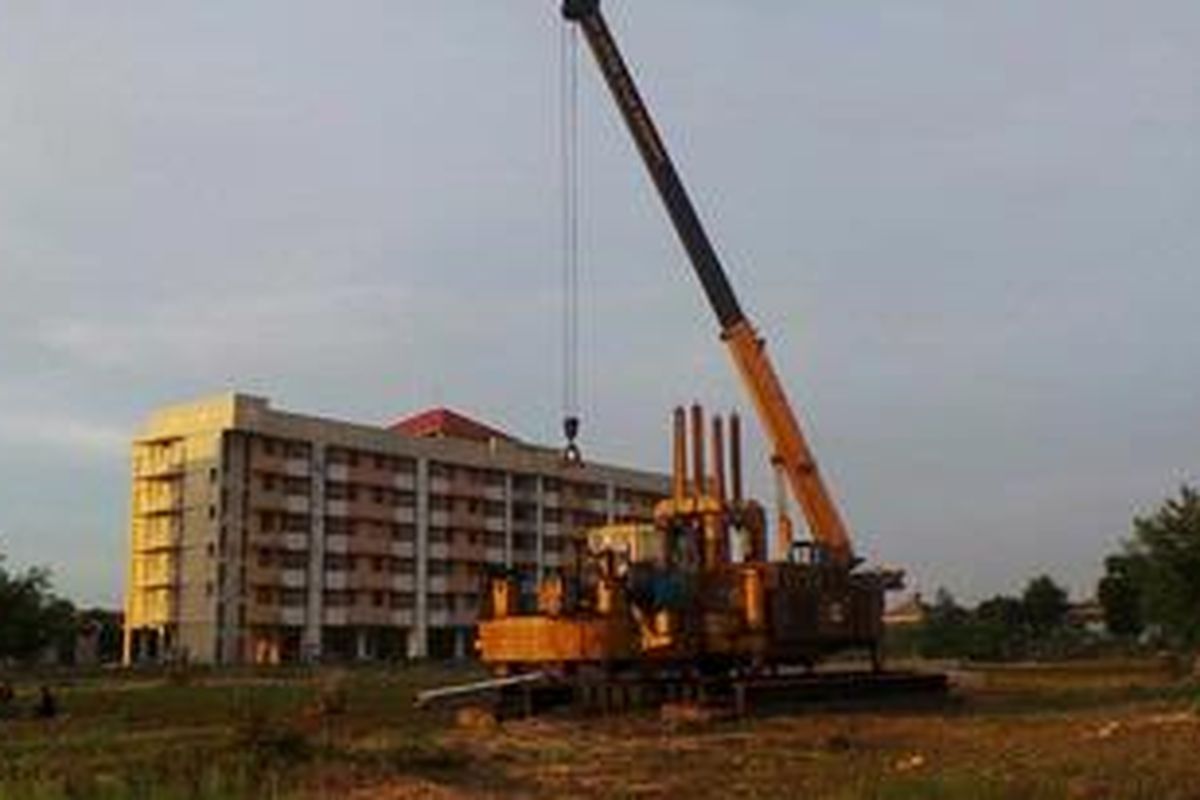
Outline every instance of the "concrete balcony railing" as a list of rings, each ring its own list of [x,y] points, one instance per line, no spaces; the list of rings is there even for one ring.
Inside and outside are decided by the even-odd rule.
[[[478,612],[474,610],[462,609],[451,613],[450,618],[450,624],[456,626],[465,627],[474,626],[478,621]]]
[[[448,576],[447,582],[447,591],[458,594],[474,592],[480,589],[483,583],[481,576],[458,573]]]
[[[164,591],[174,594],[179,590],[179,578],[176,570],[168,568],[147,570],[142,574],[138,575],[134,582],[135,588],[141,591]]]
[[[382,591],[390,590],[392,581],[392,575],[385,570],[380,572],[359,570],[350,574],[350,582],[348,588],[363,591]]]
[[[283,535],[282,540],[283,548],[290,551],[303,551],[309,549],[309,534],[297,532],[288,532]]]
[[[473,543],[461,538],[450,544],[447,557],[448,559],[456,561],[479,561],[485,559],[485,546],[483,542],[478,540]]]
[[[305,624],[307,615],[305,607],[289,607],[281,608],[281,623],[285,625],[299,627]]]
[[[167,478],[180,477],[184,472],[186,463],[184,457],[180,454],[175,456],[159,457],[135,457],[133,465],[134,475],[139,478]]]
[[[180,514],[183,509],[183,492],[156,492],[139,495],[135,497],[135,506],[138,514],[145,515]]]
[[[311,507],[310,498],[306,495],[287,495],[285,508],[288,513],[305,514],[309,513]]]
[[[284,569],[280,576],[280,582],[286,588],[304,588],[307,584],[307,571],[302,569]]]
[[[170,517],[157,517],[141,522],[134,530],[134,548],[141,551],[163,549],[173,549],[181,546],[182,528],[181,519]]]
[[[579,504],[585,509],[591,512],[596,513],[606,514],[608,510],[608,503],[606,499],[592,498],[586,498]]]
[[[311,473],[311,465],[309,459],[299,458],[290,458],[285,462],[284,469],[285,474],[292,477],[308,477]]]

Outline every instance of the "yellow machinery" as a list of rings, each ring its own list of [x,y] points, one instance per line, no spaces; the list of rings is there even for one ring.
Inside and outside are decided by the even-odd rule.
[[[686,413],[675,411],[673,492],[657,509],[653,526],[605,526],[587,533],[587,555],[574,575],[549,577],[539,588],[537,613],[517,614],[516,587],[509,577],[491,579],[490,606],[480,619],[478,645],[482,659],[498,671],[559,667],[568,672],[584,665],[604,665],[609,671],[659,669],[757,673],[786,664],[810,664],[825,653],[858,647],[869,652],[878,669],[884,592],[900,586],[899,572],[859,570],[847,530],[825,484],[761,338],[744,313],[602,14],[599,0],[563,0],[563,17],[580,26],[720,324],[721,334],[773,450],[772,464],[805,516],[812,542],[793,542],[792,523],[781,500],[777,522],[777,560],[769,561],[764,508],[742,496],[739,423],[730,418],[730,463],[727,471],[722,420],[712,420],[711,470],[706,470],[705,423],[701,409],[692,407],[689,475]]]
[[[789,560],[767,561],[766,515],[761,505],[742,496],[739,420],[731,416],[728,466],[721,417],[711,422],[711,469],[706,468],[705,425],[700,407],[691,408],[690,471],[684,410],[675,410],[672,495],[658,504],[653,524],[611,524],[587,531],[585,557],[575,574],[545,578],[539,586],[536,613],[517,613],[517,581],[505,575],[491,578],[487,606],[479,624],[478,646],[482,659],[498,673],[537,669],[569,674],[583,667],[600,667],[608,672],[673,670],[679,672],[756,674],[784,664],[811,664],[827,653],[849,649],[867,650],[878,666],[884,591],[897,585],[899,574],[885,571],[854,571],[822,557],[818,548],[792,547]]]

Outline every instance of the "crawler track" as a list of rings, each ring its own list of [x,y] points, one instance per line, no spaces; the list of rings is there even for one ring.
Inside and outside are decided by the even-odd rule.
[[[675,703],[688,703],[716,708],[740,715],[781,708],[812,706],[878,705],[940,698],[948,692],[946,675],[904,671],[819,672],[777,676],[693,678],[671,677],[647,677],[561,678],[540,674],[533,680],[484,682],[464,690],[451,687],[426,693],[417,699],[420,707],[464,705],[487,705],[498,718],[531,716],[557,709],[571,709],[586,715],[621,713],[642,709],[652,709]]]

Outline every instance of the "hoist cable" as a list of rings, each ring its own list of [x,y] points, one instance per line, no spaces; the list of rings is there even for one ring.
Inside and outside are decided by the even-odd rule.
[[[560,130],[562,286],[562,363],[564,432],[568,441],[568,455],[578,455],[577,449],[573,449],[579,423],[579,284],[580,258],[580,151],[579,98],[579,41],[576,26],[564,24],[561,32],[560,55]]]

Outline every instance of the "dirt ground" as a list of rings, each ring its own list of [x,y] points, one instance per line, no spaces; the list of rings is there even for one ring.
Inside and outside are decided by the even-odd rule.
[[[945,703],[922,707],[806,709],[739,719],[689,708],[605,718],[560,715],[498,723],[485,716],[415,712],[410,704],[417,689],[467,676],[435,669],[241,676],[221,674],[64,682],[59,686],[65,716],[55,721],[0,720],[0,798],[335,798],[345,800],[376,798],[654,798],[799,797],[830,798],[1200,798],[1200,686],[1142,662],[971,669],[957,674],[960,689]]]

